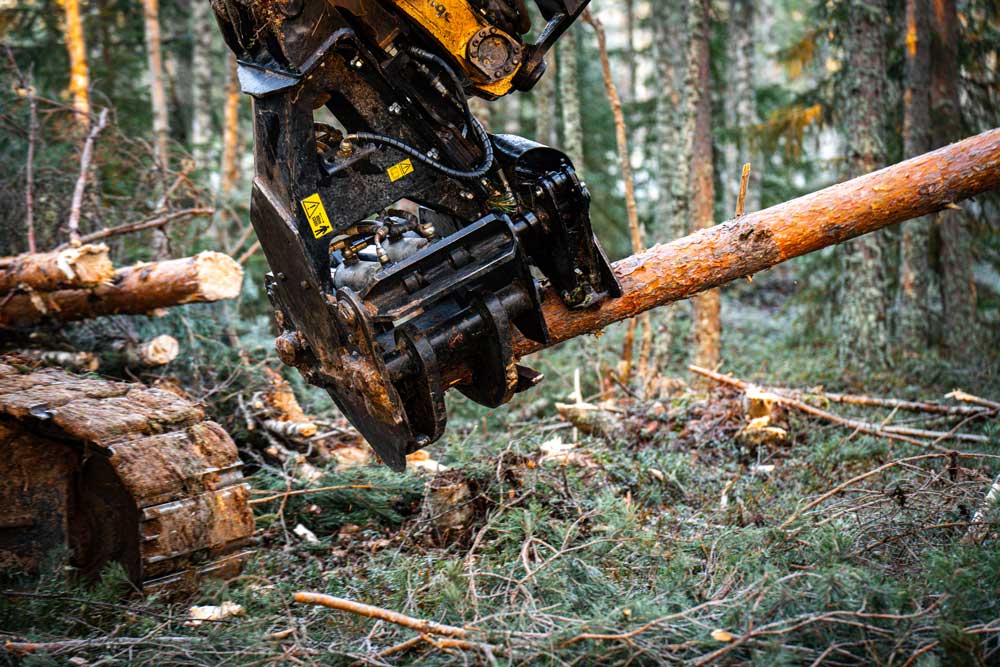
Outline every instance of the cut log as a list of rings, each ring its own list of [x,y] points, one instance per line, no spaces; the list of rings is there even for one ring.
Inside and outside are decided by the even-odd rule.
[[[661,244],[615,263],[614,270],[624,294],[591,310],[569,310],[550,289],[543,292],[543,309],[551,337],[547,347],[581,335],[597,332],[610,324],[764,270],[788,260],[906,220],[937,212],[978,194],[1000,188],[1000,129],[994,129],[926,154],[794,200],[717,225],[666,244]],[[519,358],[547,346],[518,336],[514,351]]]
[[[168,335],[160,335],[146,342],[130,340],[119,340],[112,343],[109,350],[101,355],[106,364],[113,367],[138,369],[153,368],[163,366],[175,360],[179,353],[180,345],[175,337]]]
[[[197,256],[135,266],[117,271],[111,283],[94,288],[10,295],[0,300],[0,327],[29,326],[48,321],[63,322],[115,314],[143,314],[163,308],[198,302],[211,302],[234,298],[241,292],[243,269],[229,256],[215,252],[203,252]]]
[[[95,287],[110,281],[116,274],[108,253],[108,247],[102,244],[91,244],[47,253],[24,254],[16,256],[0,258],[0,293],[8,292],[20,288],[42,291],[52,291],[71,288],[84,288]]]

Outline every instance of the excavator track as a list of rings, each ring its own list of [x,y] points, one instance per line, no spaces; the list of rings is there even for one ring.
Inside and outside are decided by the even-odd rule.
[[[0,571],[36,572],[66,556],[76,574],[93,578],[110,562],[121,563],[133,583],[145,592],[191,589],[202,576],[230,577],[238,574],[250,551],[247,547],[255,526],[237,449],[229,435],[192,402],[168,392],[147,386],[74,375],[55,368],[33,370],[9,358],[0,360]]]

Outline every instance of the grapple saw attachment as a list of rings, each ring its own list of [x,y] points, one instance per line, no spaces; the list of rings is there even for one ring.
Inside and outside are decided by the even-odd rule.
[[[275,345],[283,362],[298,368],[309,382],[325,389],[390,468],[404,470],[406,455],[440,438],[447,422],[443,394],[452,387],[484,406],[498,406],[541,380],[541,375],[514,362],[513,330],[544,344],[549,339],[540,301],[540,281],[548,281],[567,306],[587,309],[621,293],[589,222],[589,192],[564,153],[520,137],[489,134],[469,110],[468,94],[490,99],[533,86],[545,70],[545,54],[590,0],[535,0],[546,24],[533,44],[523,39],[532,26],[523,0],[214,0],[213,5],[229,47],[238,55],[241,88],[254,99],[256,176],[252,196],[252,221],[270,267],[267,286],[282,333]]]

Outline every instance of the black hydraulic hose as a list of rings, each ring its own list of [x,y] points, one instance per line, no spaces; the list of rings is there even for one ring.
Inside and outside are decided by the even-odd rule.
[[[449,75],[456,87],[468,123],[472,128],[484,153],[483,165],[469,171],[456,169],[443,164],[426,154],[398,139],[377,133],[360,132],[347,135],[344,140],[376,143],[391,147],[415,159],[448,176],[458,179],[479,179],[486,175],[492,168],[494,161],[494,151],[490,138],[481,124],[471,111],[460,80],[453,70],[444,60],[433,54],[422,49],[411,47],[407,52],[416,58],[432,62],[440,67]]]

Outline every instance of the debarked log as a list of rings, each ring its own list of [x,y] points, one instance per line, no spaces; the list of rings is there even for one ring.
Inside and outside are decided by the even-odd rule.
[[[1000,187],[1000,129],[994,129],[940,149],[790,201],[654,247],[614,263],[614,272],[622,286],[623,296],[588,310],[569,310],[550,288],[543,293],[543,309],[550,335],[548,346],[519,337],[515,342],[515,354],[520,357],[581,335],[598,332],[608,325],[756,273],[796,257],[905,221],[955,206],[957,202]]]
[[[114,279],[115,271],[109,256],[107,246],[100,244],[91,244],[43,253],[32,253],[0,258],[0,293],[20,289],[40,291],[53,291],[62,289],[95,287]]]
[[[234,298],[241,292],[243,269],[228,255],[208,251],[192,257],[139,265],[118,270],[110,283],[89,289],[62,290],[51,292],[12,293],[0,298],[0,327],[29,326],[45,322],[64,322],[116,314],[144,314],[163,308],[198,302],[211,302]]]

